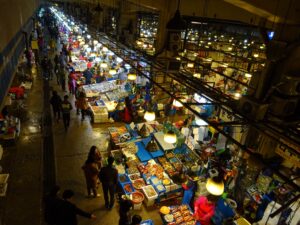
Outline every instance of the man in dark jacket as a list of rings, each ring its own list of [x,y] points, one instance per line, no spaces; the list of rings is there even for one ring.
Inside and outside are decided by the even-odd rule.
[[[77,219],[77,215],[79,215],[87,218],[94,219],[96,218],[95,215],[91,214],[80,209],[74,204],[71,202],[74,195],[74,192],[71,190],[65,190],[63,194],[63,199],[58,207],[57,224],[58,225],[77,225],[78,223]]]
[[[99,174],[99,178],[102,183],[103,193],[104,193],[105,205],[106,208],[110,209],[113,207],[114,203],[114,197],[117,185],[118,179],[118,171],[114,168],[113,167],[114,158],[113,157],[109,157],[108,160],[108,165],[104,167],[102,167]],[[110,200],[108,197],[108,191],[110,195]]]
[[[68,128],[70,123],[70,112],[72,109],[73,108],[71,103],[68,100],[68,95],[66,95],[65,94],[64,99],[61,105],[62,105],[62,107],[63,121],[66,132]]]
[[[53,90],[53,94],[50,100],[51,106],[52,104],[53,113],[54,117],[57,121],[58,122],[60,118],[60,114],[62,101],[60,97],[55,90],[54,92]]]
[[[91,72],[89,68],[87,69],[83,72],[83,76],[85,77],[86,81],[86,85],[91,84],[91,78],[93,77],[93,73]]]

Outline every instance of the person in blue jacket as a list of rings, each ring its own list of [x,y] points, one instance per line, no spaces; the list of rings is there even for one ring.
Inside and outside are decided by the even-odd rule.
[[[86,80],[86,84],[89,85],[87,84],[91,84],[91,79],[93,76],[93,75],[89,68],[88,68],[83,72],[83,76],[84,76]]]

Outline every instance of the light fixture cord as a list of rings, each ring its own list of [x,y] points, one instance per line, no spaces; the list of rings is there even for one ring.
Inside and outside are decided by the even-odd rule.
[[[178,10],[179,10],[180,4],[180,0],[178,0],[177,9]]]

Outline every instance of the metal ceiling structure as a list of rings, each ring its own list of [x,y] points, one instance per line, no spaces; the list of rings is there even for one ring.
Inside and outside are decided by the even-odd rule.
[[[196,116],[204,120],[208,124],[221,134],[225,136],[230,142],[237,145],[237,146],[251,155],[254,154],[248,147],[241,143],[233,137],[228,132],[224,131],[223,126],[250,126],[256,128],[261,132],[287,148],[292,148],[286,144],[288,143],[295,143],[300,145],[300,140],[282,132],[278,129],[276,125],[267,121],[260,122],[254,121],[239,112],[237,105],[237,101],[228,96],[224,95],[221,91],[214,88],[199,79],[195,78],[185,71],[181,71],[177,73],[168,72],[164,65],[150,57],[139,51],[130,49],[130,48],[110,38],[104,33],[100,33],[89,26],[89,31],[92,36],[122,59],[132,67],[138,74],[147,78],[155,85],[182,104],[186,108]],[[194,109],[193,105],[201,105],[201,103],[185,103],[177,96],[175,96],[172,90],[172,83],[162,84],[158,83],[154,78],[157,73],[162,73],[171,80],[176,81],[191,93],[196,93],[207,100],[210,103],[202,103],[205,104],[210,104],[215,106],[231,115],[233,119],[229,122],[216,122],[203,117],[199,112]],[[275,173],[285,181],[293,186],[296,190],[300,190],[300,188],[295,183],[290,181],[289,178],[282,174],[277,168],[273,168],[268,162],[264,161],[263,162],[266,166],[273,169]],[[144,68],[140,66],[141,61],[145,65]],[[188,61],[187,59],[183,59],[183,63]],[[298,155],[297,149],[293,149]]]

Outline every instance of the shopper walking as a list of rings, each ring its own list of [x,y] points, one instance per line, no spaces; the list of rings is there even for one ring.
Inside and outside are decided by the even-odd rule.
[[[77,219],[77,215],[88,218],[93,219],[97,218],[96,217],[95,215],[91,214],[80,209],[74,204],[72,203],[72,199],[74,195],[74,192],[71,190],[65,190],[63,194],[63,199],[61,203],[58,207],[58,214],[57,221],[57,225],[77,225],[78,223]]]
[[[48,57],[46,56],[45,55],[41,62],[42,73],[45,80],[46,78],[46,80],[49,79],[50,73],[50,67],[48,63],[49,63]]]
[[[72,109],[73,108],[71,104],[68,100],[68,95],[66,95],[65,94],[64,99],[62,103],[62,107],[61,107],[62,109],[63,121],[66,132],[68,128],[70,123],[70,112]]]
[[[81,119],[82,121],[85,119],[85,115],[87,112],[88,107],[89,109],[88,103],[86,99],[86,96],[84,92],[80,92],[76,101],[76,106],[77,110],[80,110],[81,112]]]
[[[114,159],[113,157],[109,157],[107,161],[108,163],[108,165],[104,167],[102,167],[99,174],[99,178],[102,183],[102,185],[104,196],[105,202],[105,206],[107,209],[111,209],[113,207],[114,203],[114,197],[117,185],[118,179],[118,172],[113,166]],[[108,191],[110,196],[108,198]]]
[[[57,76],[58,81],[57,81],[61,86],[62,90],[65,91],[66,82],[65,84],[66,77],[65,70],[63,66],[59,66],[59,68]]]
[[[50,100],[50,103],[52,106],[53,111],[54,119],[57,120],[57,123],[60,119],[60,110],[61,112],[62,101],[60,97],[57,93],[57,91],[53,91],[53,94]]]
[[[97,162],[95,160],[95,151],[92,150],[94,149],[91,149],[88,155],[88,157],[84,164],[82,168],[83,169],[86,180],[87,189],[88,193],[88,197],[92,197],[92,192],[94,196],[95,197],[100,197],[100,194],[97,194],[98,179],[99,169]]]
[[[62,199],[58,197],[58,194],[60,190],[60,187],[58,186],[54,186],[49,193],[45,196],[44,201],[44,216],[45,222],[49,225],[56,225],[57,223],[57,215],[58,213],[57,208],[60,204],[62,200]]]
[[[89,158],[90,156],[97,165],[99,170],[99,172],[102,166],[102,157],[100,152],[97,148],[97,147],[93,145],[94,146],[91,146],[88,156]]]

